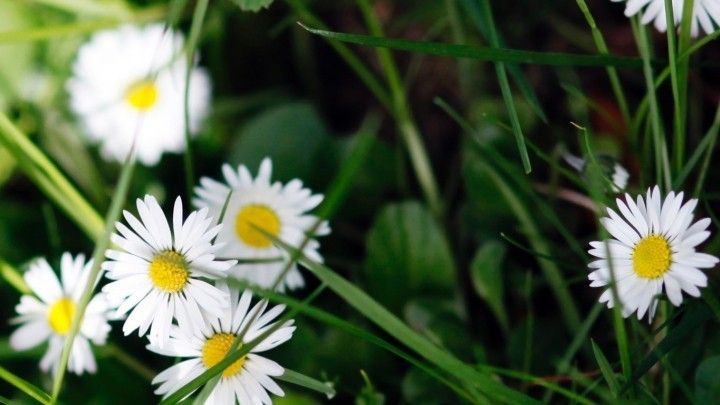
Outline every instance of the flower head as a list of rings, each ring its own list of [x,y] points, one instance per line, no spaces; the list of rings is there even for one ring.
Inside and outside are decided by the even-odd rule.
[[[648,24],[652,22],[659,31],[664,32],[667,28],[667,20],[665,8],[665,0],[611,0],[615,2],[626,1],[625,16],[630,17],[640,13],[642,24]],[[699,25],[708,34],[714,33],[716,26],[720,24],[720,5],[717,0],[694,0],[694,6],[691,27],[691,33],[693,37],[698,35]],[[675,26],[681,23],[683,14],[684,0],[672,0],[673,14]]]
[[[267,158],[262,161],[257,177],[253,179],[247,168],[241,164],[236,170],[226,164],[222,168],[226,183],[221,183],[208,178],[202,178],[200,187],[196,188],[197,198],[193,201],[197,207],[207,207],[213,216],[219,217],[227,200],[227,208],[221,222],[225,225],[218,235],[218,240],[226,245],[218,252],[220,256],[243,260],[256,261],[252,263],[241,263],[232,268],[232,275],[265,288],[270,288],[286,266],[290,258],[287,252],[274,246],[271,239],[256,228],[261,228],[279,239],[298,247],[318,220],[315,216],[306,213],[318,205],[323,199],[322,195],[313,195],[309,189],[305,188],[300,180],[296,179],[284,185],[279,182],[271,182],[272,162]],[[293,264],[284,280],[278,286],[282,291],[286,286],[291,289],[303,286],[304,281],[297,267]],[[319,243],[311,237],[302,252],[312,260],[323,261],[318,252]],[[315,235],[327,235],[330,231],[327,222],[323,221],[314,232]]]
[[[602,218],[601,222],[613,238],[609,240],[591,242],[590,254],[599,258],[588,265],[593,270],[589,275],[592,287],[608,287],[600,297],[601,302],[612,308],[615,304],[612,290],[609,286],[614,277],[618,297],[621,303],[623,316],[627,317],[636,311],[639,320],[647,313],[652,321],[658,302],[658,296],[664,291],[671,303],[678,307],[683,301],[682,291],[694,297],[700,297],[700,288],[707,286],[707,276],[699,269],[715,267],[719,260],[714,256],[696,251],[696,247],[711,235],[707,228],[711,221],[706,218],[693,222],[693,211],[698,203],[695,198],[683,203],[683,193],[670,192],[662,202],[658,186],[648,190],[645,199],[639,195],[635,201],[627,194],[625,200],[617,199],[617,204],[622,217],[611,209],[607,209],[609,217]]]
[[[136,200],[140,220],[125,210],[124,217],[132,229],[119,222],[115,225],[119,233],[113,235],[111,240],[123,250],[107,250],[106,255],[109,260],[102,264],[107,276],[112,281],[103,288],[111,302],[118,304],[118,314],[130,313],[122,328],[126,336],[137,329],[141,337],[150,330],[150,336],[161,345],[167,340],[173,319],[177,320],[180,327],[195,331],[202,327],[203,313],[219,317],[228,305],[228,295],[201,278],[216,279],[225,277],[227,270],[236,262],[216,260],[214,254],[221,246],[212,242],[222,226],[211,227],[213,220],[208,216],[208,209],[192,212],[184,221],[181,198],[176,199],[172,221],[172,230],[155,198],[147,195],[144,200]]]
[[[40,368],[46,372],[52,369],[53,373],[57,371],[66,336],[70,331],[80,298],[88,282],[95,282],[88,279],[91,271],[92,261],[86,262],[84,255],[79,255],[74,258],[68,253],[63,253],[61,260],[61,277],[60,281],[45,259],[39,259],[32,263],[24,276],[25,281],[35,295],[24,295],[16,307],[18,315],[12,322],[22,324],[11,336],[10,343],[15,350],[27,350],[48,340],[48,348],[40,363]],[[108,322],[112,311],[104,295],[100,293],[92,298],[86,308],[78,333],[73,342],[68,364],[68,370],[79,375],[86,371],[92,373],[96,372],[97,366],[89,342],[99,345],[103,345],[111,328]]]
[[[124,161],[135,141],[138,160],[147,165],[157,164],[163,152],[182,152],[185,147],[184,95],[185,91],[185,75],[188,68],[187,58],[181,56],[184,40],[181,34],[165,28],[161,23],[142,28],[128,25],[113,30],[103,31],[93,35],[89,41],[81,47],[73,67],[72,77],[67,84],[71,109],[78,115],[90,140],[101,144],[101,154],[108,160]],[[189,124],[191,133],[196,133],[208,110],[210,95],[210,80],[205,71],[196,67],[191,67],[189,95]]]
[[[169,342],[165,347],[160,347],[151,342],[147,349],[171,357],[183,357],[188,359],[174,365],[157,375],[152,384],[160,384],[155,393],[161,395],[169,395],[219,362],[226,356],[234,341],[241,331],[247,330],[241,341],[241,345],[250,342],[267,331],[275,325],[273,321],[284,309],[283,305],[276,306],[265,312],[267,301],[261,301],[250,310],[252,295],[248,290],[241,294],[236,290],[220,285],[219,287],[230,294],[231,306],[219,316],[209,318],[202,326],[201,330],[194,333],[178,328],[173,328]],[[228,366],[221,374],[221,378],[207,399],[205,404],[245,404],[272,404],[268,391],[279,396],[284,395],[283,391],[270,377],[283,375],[284,369],[279,364],[257,354],[277,347],[290,339],[295,329],[291,320],[286,322],[249,351],[249,353]]]

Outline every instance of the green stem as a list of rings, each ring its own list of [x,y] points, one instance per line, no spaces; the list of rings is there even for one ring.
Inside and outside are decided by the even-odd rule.
[[[677,58],[678,52],[676,43],[675,26],[672,0],[665,0],[665,8],[667,28],[667,35],[669,63],[671,78],[671,83],[674,105],[674,170],[678,171],[682,169],[682,164],[684,152],[684,129],[683,110],[682,103],[679,91],[679,82]]]

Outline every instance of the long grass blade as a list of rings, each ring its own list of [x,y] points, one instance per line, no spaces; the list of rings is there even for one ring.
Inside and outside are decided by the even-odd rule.
[[[278,376],[277,379],[283,381],[303,387],[323,394],[329,399],[331,399],[336,395],[336,391],[332,383],[320,381],[308,376],[289,369],[285,369],[282,375]]]
[[[42,404],[50,404],[50,396],[39,388],[12,373],[1,366],[0,367],[0,379],[4,380]]]

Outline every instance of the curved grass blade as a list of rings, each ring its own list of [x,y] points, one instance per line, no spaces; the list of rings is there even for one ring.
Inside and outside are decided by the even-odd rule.
[[[537,403],[535,400],[498,382],[487,375],[478,372],[446,351],[436,346],[424,337],[416,332],[364,292],[353,284],[326,267],[305,257],[300,251],[284,242],[273,238],[277,246],[300,258],[300,262],[348,304],[354,308],[386,332],[446,373],[453,376],[461,381],[468,387],[474,387],[482,394],[497,402],[517,404],[524,404]],[[273,235],[266,234],[270,239]]]
[[[42,404],[50,404],[50,396],[39,388],[10,372],[1,366],[0,367],[0,379],[4,380]]]
[[[302,27],[312,33],[333,40],[367,46],[388,48],[398,50],[423,53],[432,55],[474,59],[484,61],[555,66],[613,67],[639,69],[643,67],[642,59],[609,55],[592,55],[550,52],[539,52],[487,47],[480,47],[433,42],[428,42],[343,33],[317,29],[298,23]]]
[[[613,371],[612,367],[604,354],[598,345],[591,338],[591,342],[594,354],[603,376],[607,383],[613,396],[617,397],[619,390],[620,386],[614,371]]]

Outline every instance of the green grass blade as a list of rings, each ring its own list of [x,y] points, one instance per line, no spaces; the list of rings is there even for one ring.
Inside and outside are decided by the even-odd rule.
[[[610,389],[613,396],[617,397],[620,387],[619,383],[615,374],[611,366],[606,357],[598,345],[591,339],[592,348],[595,355],[596,360],[603,376]]]
[[[685,130],[685,122],[683,109],[684,105],[681,99],[679,87],[681,79],[678,72],[678,65],[676,60],[678,55],[678,50],[675,29],[669,28],[666,30],[667,35],[669,63],[671,78],[671,84],[674,106],[674,151],[674,155],[673,166],[676,171],[681,169],[684,154]],[[675,20],[672,0],[664,0],[664,6],[665,10],[667,27],[675,27]]]
[[[328,268],[307,258],[299,251],[293,247],[279,240],[274,240],[278,246],[292,254],[300,256],[300,262],[349,305],[358,311],[387,333],[397,339],[411,349],[444,372],[455,377],[469,386],[475,387],[483,394],[499,402],[517,404],[536,403],[536,401],[498,382],[486,375],[479,373],[444,350],[438,347],[412,329],[378,303],[363,291]]]
[[[30,289],[25,282],[21,273],[16,269],[6,262],[0,259],[0,276],[7,281],[9,285],[10,285],[22,294],[32,294]]]
[[[336,391],[332,383],[320,381],[295,371],[289,369],[285,369],[283,374],[275,378],[282,381],[303,387],[323,394],[329,399],[331,399],[336,395]]]
[[[12,373],[1,366],[0,367],[0,379],[4,380],[29,396],[43,404],[50,404],[50,396],[39,388]]]
[[[20,169],[83,230],[93,239],[100,237],[104,228],[102,218],[80,194],[74,186],[69,182],[52,162],[10,121],[6,115],[0,113],[0,145],[4,146],[14,157]]]
[[[480,47],[433,42],[416,41],[336,32],[312,28],[299,23],[303,28],[312,33],[331,40],[374,47],[378,47],[457,58],[466,58],[484,61],[554,66],[568,66],[601,67],[612,66],[620,68],[629,68],[636,69],[643,68],[642,59],[609,55],[590,55],[552,52],[538,52],[488,47]]]
[[[673,182],[673,188],[677,190],[681,188],[687,178],[705,153],[705,157],[696,186],[694,196],[697,197],[700,193],[704,178],[709,165],[709,160],[713,153],[715,144],[717,139],[718,131],[720,131],[720,105],[717,110],[713,124],[700,142],[695,150]]]
[[[77,305],[70,330],[65,339],[62,353],[60,359],[57,373],[53,382],[52,403],[56,403],[61,389],[74,339],[79,331],[86,308],[91,299],[97,281],[101,274],[101,266],[105,253],[109,246],[111,236],[115,227],[115,223],[119,218],[127,197],[135,165],[134,150],[134,145],[124,165],[109,209],[107,213],[104,228],[101,236],[96,239],[96,243],[92,258],[93,262],[88,279]]]

